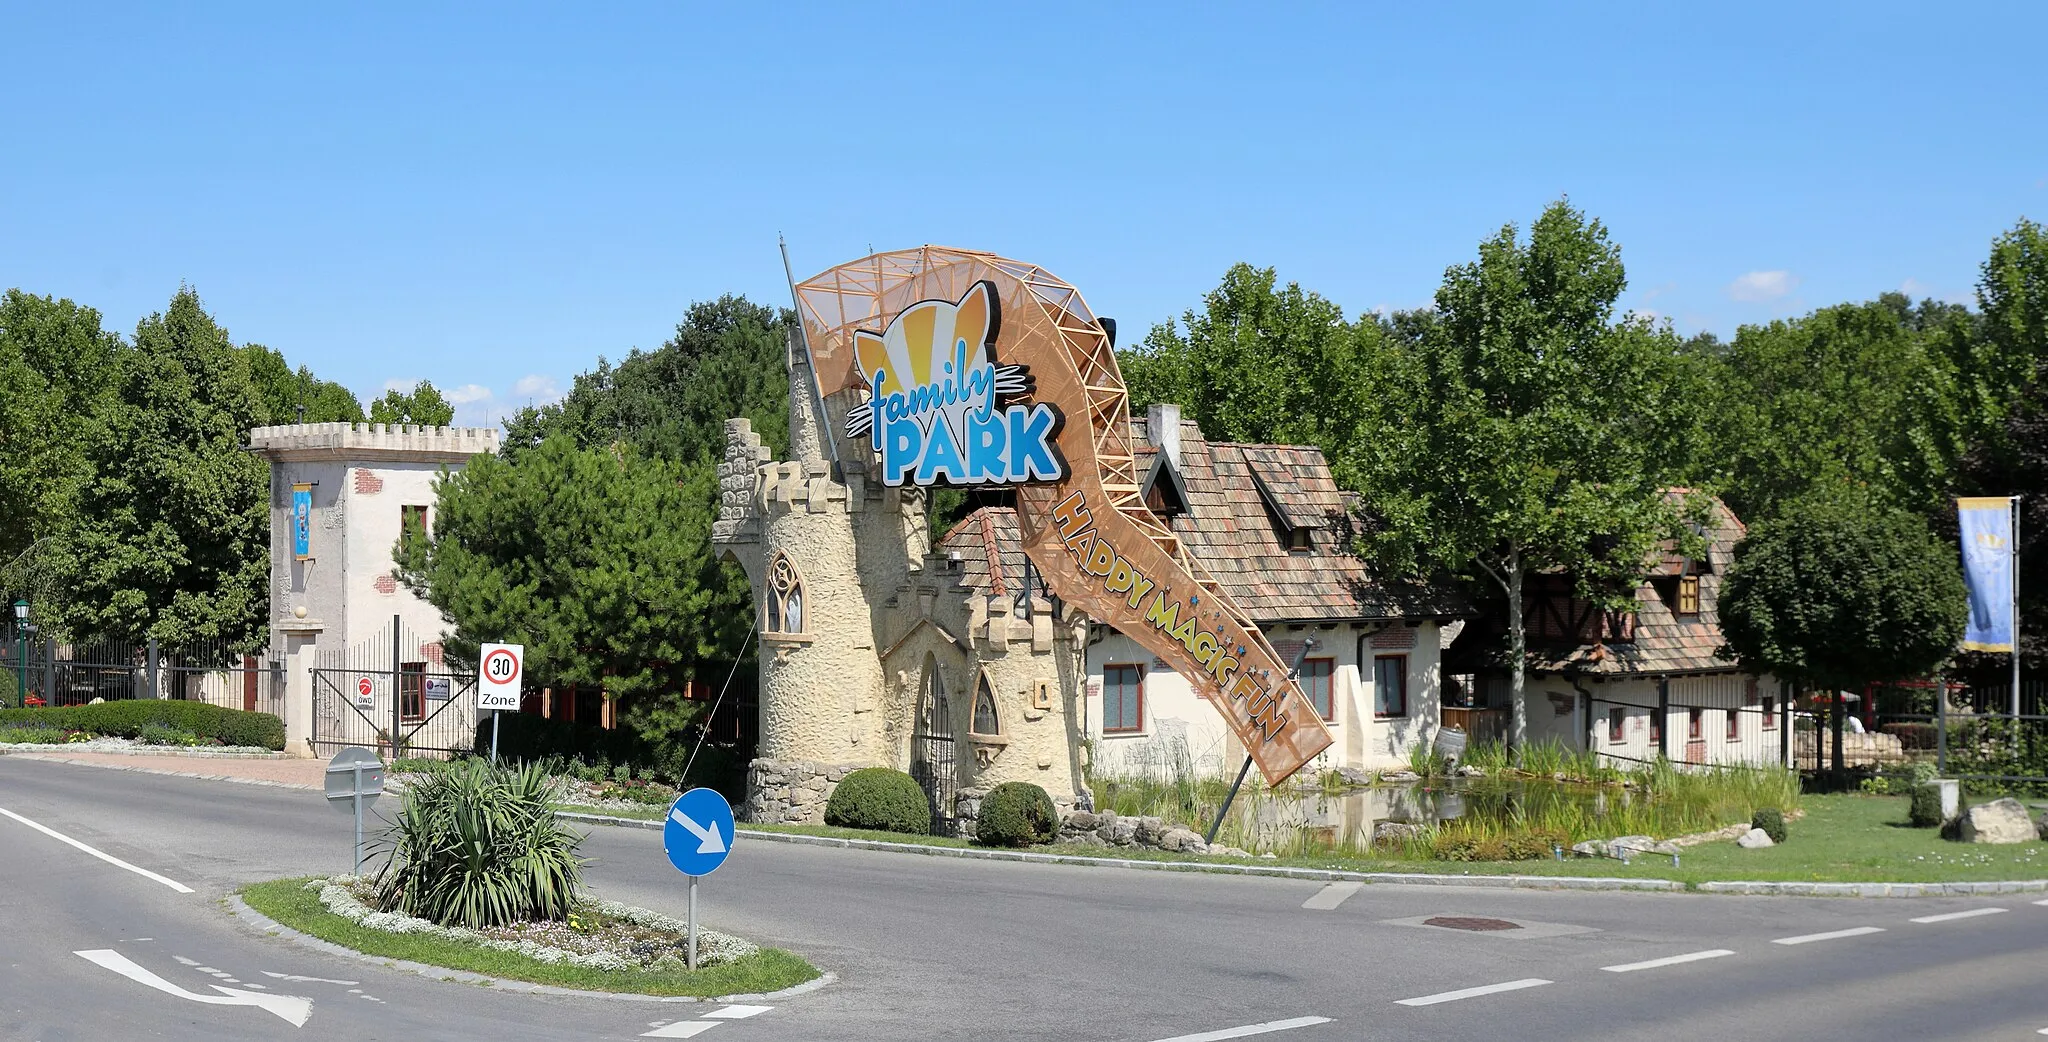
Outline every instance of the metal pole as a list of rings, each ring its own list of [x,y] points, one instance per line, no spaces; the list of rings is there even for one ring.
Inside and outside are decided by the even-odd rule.
[[[392,760],[396,760],[401,755],[399,747],[401,722],[400,666],[401,652],[401,625],[399,616],[394,613],[393,620],[392,668],[391,674],[392,682],[391,688],[392,702],[390,742]]]
[[[1659,747],[1657,751],[1659,758],[1669,759],[1670,729],[1669,678],[1659,678],[1657,689],[1658,705],[1657,710],[1660,722],[1658,730]]]
[[[492,709],[492,729],[491,762],[495,765],[498,761],[499,723],[501,714],[499,710]]]
[[[159,683],[159,670],[158,666],[159,648],[157,639],[152,636],[146,642],[146,673],[149,699],[159,699],[163,698]]]
[[[359,761],[352,764],[353,772],[353,800],[355,821],[354,874],[360,876],[362,872],[363,856],[363,785],[362,776],[363,764]]]
[[[2021,699],[2020,619],[2018,607],[2020,555],[2019,550],[2021,531],[2020,503],[2022,498],[2016,495],[2012,498],[2011,569],[2011,613],[2012,639],[2010,712],[2013,717],[2015,744],[2019,738]]]
[[[690,971],[698,968],[697,920],[697,891],[698,877],[691,874],[688,878],[688,902],[686,966]]]
[[[1207,831],[1204,840],[1205,845],[1213,843],[1223,821],[1253,762],[1253,757],[1248,754],[1233,784],[1221,806],[1216,817]]]
[[[45,657],[43,665],[44,685],[43,698],[47,707],[57,705],[56,686],[56,668],[55,663],[56,643],[55,638],[46,638],[44,644]]]
[[[26,680],[27,672],[26,651],[27,647],[26,630],[17,622],[17,707],[26,708]]]

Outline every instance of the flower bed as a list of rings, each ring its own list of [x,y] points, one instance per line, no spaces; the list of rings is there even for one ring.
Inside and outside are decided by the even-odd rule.
[[[587,902],[565,921],[528,922],[481,929],[447,927],[400,913],[377,911],[366,902],[373,896],[373,881],[367,877],[339,876],[305,882],[304,889],[317,891],[321,904],[329,911],[363,927],[395,934],[428,934],[518,955],[551,965],[559,964],[603,970],[664,970],[684,965],[688,925],[670,916],[614,902]],[[697,934],[700,967],[736,962],[757,954],[761,949],[746,940],[700,927]]]

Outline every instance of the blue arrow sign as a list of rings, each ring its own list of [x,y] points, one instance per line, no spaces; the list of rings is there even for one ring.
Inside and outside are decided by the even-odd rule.
[[[722,865],[729,853],[734,836],[735,819],[730,805],[722,795],[714,790],[699,787],[685,792],[671,806],[664,824],[664,848],[672,865],[687,876],[708,875]]]

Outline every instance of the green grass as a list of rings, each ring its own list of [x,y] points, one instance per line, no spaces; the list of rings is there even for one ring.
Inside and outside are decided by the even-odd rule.
[[[789,952],[764,948],[757,954],[737,962],[689,971],[613,971],[543,963],[526,957],[437,936],[390,933],[368,929],[325,909],[315,891],[304,888],[305,878],[256,883],[239,891],[253,909],[288,927],[369,955],[573,989],[672,996],[710,997],[771,992],[817,978],[819,971],[805,960]]]

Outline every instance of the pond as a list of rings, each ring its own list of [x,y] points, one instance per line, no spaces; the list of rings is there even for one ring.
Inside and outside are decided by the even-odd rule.
[[[1638,818],[1643,801],[1624,786],[1569,783],[1544,780],[1447,779],[1396,785],[1379,785],[1337,792],[1311,790],[1246,792],[1234,805],[1220,839],[1256,852],[1305,853],[1363,850],[1370,846],[1376,827],[1385,821],[1429,826],[1456,820],[1503,831],[1540,827],[1568,832],[1595,831],[1609,819]]]

